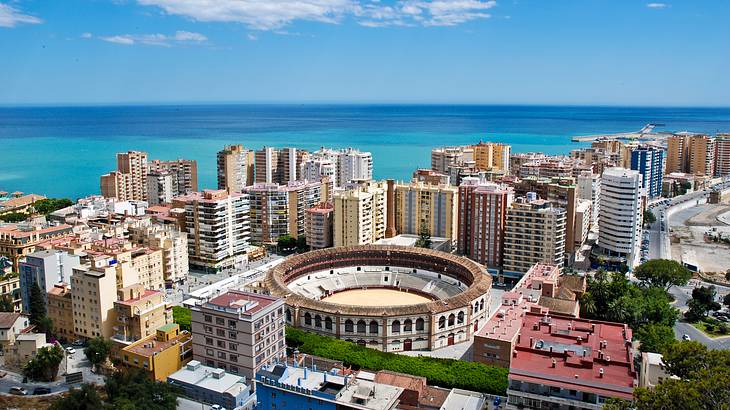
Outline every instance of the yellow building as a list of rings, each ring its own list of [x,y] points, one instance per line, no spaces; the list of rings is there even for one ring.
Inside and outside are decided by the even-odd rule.
[[[511,150],[511,146],[501,143],[481,142],[473,146],[472,145],[475,165],[477,169],[482,171],[493,170],[499,170],[509,174],[509,163]]]
[[[680,133],[668,136],[667,143],[667,149],[665,174],[678,173],[686,173],[696,175],[713,176],[715,169],[715,139],[707,135],[701,134]]]
[[[180,331],[179,325],[171,323],[158,328],[155,334],[133,343],[121,350],[121,360],[124,365],[142,369],[148,372],[151,377],[159,381],[165,381],[168,376],[183,367],[192,357],[192,341],[190,333],[186,331]]]
[[[333,231],[334,247],[370,244],[385,237],[386,219],[386,200],[387,190],[385,182],[367,182],[335,194],[333,202],[335,207],[334,214]]]
[[[164,295],[161,291],[145,289],[141,283],[126,287],[117,290],[117,299],[114,303],[114,310],[116,315],[115,336],[111,339],[124,345],[154,335],[156,329],[172,322],[172,314],[171,307],[164,300]]]
[[[6,256],[12,263],[11,271],[19,272],[19,261],[28,254],[35,252],[37,245],[47,240],[72,234],[72,226],[64,224],[55,226],[32,226],[24,224],[5,224],[0,227],[0,256]]]
[[[72,340],[75,336],[74,327],[73,311],[72,306],[73,304],[71,291],[68,285],[63,284],[56,284],[48,293],[47,299],[48,299],[47,317],[52,320],[54,328],[54,334],[60,339]]]
[[[147,182],[148,162],[147,153],[138,151],[128,151],[127,153],[117,153],[117,170],[101,176],[100,181],[101,194],[105,197],[110,198],[115,198],[122,201],[131,200],[138,200],[143,201],[147,200]]]
[[[74,331],[79,338],[88,339],[100,336],[109,339],[114,335],[114,302],[116,298],[116,278],[114,266],[98,266],[81,266],[73,269],[73,274],[71,278],[72,307],[74,324]]]
[[[458,188],[447,185],[432,185],[414,181],[408,184],[395,184],[395,204],[394,208],[396,231],[401,234],[408,234],[419,235],[424,227],[430,236],[456,240],[458,193]]]
[[[4,275],[0,274],[0,298],[7,298],[12,300],[15,312],[20,312],[22,309],[22,302],[20,288],[20,281],[17,273],[9,273]]]

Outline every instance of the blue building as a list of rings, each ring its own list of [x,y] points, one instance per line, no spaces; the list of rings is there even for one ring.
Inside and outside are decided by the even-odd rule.
[[[665,162],[665,152],[663,149],[656,147],[642,146],[631,151],[631,169],[638,171],[642,176],[642,186],[645,190],[648,198],[655,198],[661,196]]]
[[[29,311],[30,295],[33,283],[37,283],[44,297],[57,283],[69,283],[73,268],[80,266],[80,258],[76,255],[71,255],[64,251],[48,250],[42,250],[26,255],[25,260],[19,263],[19,278],[23,311]]]
[[[193,360],[184,367],[167,377],[167,382],[181,389],[184,396],[201,403],[216,404],[229,410],[238,409],[253,409],[256,404],[256,396],[251,393],[250,386],[246,384],[246,378],[227,373],[222,369],[217,369],[202,365],[199,361]]]

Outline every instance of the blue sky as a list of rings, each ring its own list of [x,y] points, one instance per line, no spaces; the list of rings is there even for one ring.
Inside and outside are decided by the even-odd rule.
[[[664,2],[627,0],[194,0],[0,0],[0,104],[223,102],[370,102],[730,106],[730,0],[668,0]]]

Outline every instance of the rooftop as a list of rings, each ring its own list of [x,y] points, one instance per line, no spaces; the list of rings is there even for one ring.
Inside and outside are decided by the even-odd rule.
[[[4,312],[0,312],[0,329],[8,329],[13,326],[13,325],[21,315],[20,313]]]
[[[156,334],[149,336],[134,343],[124,348],[123,351],[130,352],[145,357],[149,357],[166,350],[172,346],[180,344],[180,340],[183,338],[187,338],[191,335],[186,331],[182,331],[178,336],[167,341],[158,341],[156,338]]]
[[[457,389],[452,389],[445,401],[439,410],[481,410],[485,405],[486,397],[479,393]]]
[[[210,299],[205,305],[207,307],[218,308],[228,310],[234,310],[239,313],[253,314],[280,300],[279,298],[258,294],[236,290],[230,290],[220,295]]]
[[[235,397],[243,390],[249,390],[245,378],[228,373],[222,370],[202,365],[199,361],[191,360],[186,366],[169,376],[167,380],[172,383],[178,382],[197,386],[218,393],[228,393]]]

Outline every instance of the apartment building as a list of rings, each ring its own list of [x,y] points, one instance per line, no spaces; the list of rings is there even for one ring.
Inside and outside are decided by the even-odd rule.
[[[163,278],[167,288],[173,284],[180,283],[187,278],[189,271],[187,247],[188,247],[187,235],[185,232],[181,232],[174,226],[151,223],[149,218],[127,226],[129,237],[131,241],[154,250],[160,250],[162,253],[162,262]]]
[[[0,255],[8,258],[12,264],[12,272],[18,272],[21,259],[35,251],[38,245],[48,240],[62,237],[72,235],[72,226],[67,224],[51,225],[45,225],[39,226],[26,223],[18,224],[0,224]]]
[[[598,249],[603,259],[612,264],[625,264],[631,268],[637,262],[642,230],[642,198],[643,194],[641,174],[637,171],[620,168],[610,168],[605,171],[602,177],[601,188],[599,223]]]
[[[334,205],[330,203],[322,203],[311,208],[305,210],[305,221],[304,225],[306,242],[310,249],[321,249],[333,246],[333,223]]]
[[[434,171],[445,174],[449,174],[451,166],[461,166],[465,165],[470,166],[475,166],[474,157],[474,150],[472,146],[454,146],[450,147],[443,147],[431,149],[431,169]]]
[[[347,183],[368,181],[372,180],[373,162],[372,154],[369,152],[365,152],[350,148],[342,149],[338,154],[338,161],[337,178],[335,182],[336,186],[341,187],[345,186]]]
[[[721,133],[716,135],[715,144],[716,148],[715,159],[715,175],[721,177],[730,176],[730,133]]]
[[[477,169],[482,171],[493,170],[503,171],[505,173],[509,173],[510,167],[510,162],[511,146],[506,144],[480,141],[479,143],[473,146],[474,161]]]
[[[468,257],[491,268],[498,268],[502,266],[503,258],[504,232],[506,224],[506,213],[512,202],[514,194],[512,188],[484,181],[477,178],[466,178],[459,187],[458,222],[457,235],[458,233],[457,248],[459,253]]]
[[[176,194],[173,189],[173,178],[170,172],[162,170],[163,171],[149,171],[147,175],[147,201],[150,206],[170,203]]]
[[[431,170],[432,169],[418,169],[412,173],[412,180],[425,183],[431,185],[450,185],[450,179],[449,175]]]
[[[111,238],[92,242],[85,252],[89,259],[102,263],[106,261],[115,268],[116,272],[118,287],[125,287],[135,283],[140,283],[147,289],[159,290],[164,288],[165,281],[163,267],[163,250],[137,246],[124,239]]]
[[[504,271],[526,273],[535,263],[551,264],[559,267],[563,267],[565,249],[566,233],[566,213],[564,209],[553,206],[549,201],[538,199],[534,194],[526,198],[521,197],[514,201],[507,210],[504,236],[503,265]]]
[[[255,152],[255,183],[265,183],[286,184],[300,179],[300,171],[309,154],[306,151],[294,148],[284,148],[278,149],[270,147],[265,147]]]
[[[243,194],[233,192],[229,193],[224,190],[206,190],[202,192],[194,192],[174,199],[172,206],[185,209],[185,221],[184,225],[188,241],[188,256],[190,264],[204,268],[216,270],[228,266],[232,266],[238,261],[243,261],[250,242],[249,205],[248,197]]]
[[[125,153],[117,153],[117,170],[101,176],[100,184],[101,188],[101,193],[104,197],[111,198],[115,198],[122,201],[129,200],[147,201],[147,185],[148,157],[146,152],[136,151],[129,151]]]
[[[716,150],[715,143],[715,139],[708,135],[684,132],[671,135],[667,139],[666,173],[687,173],[695,175],[713,176],[715,173],[715,156]]]
[[[197,160],[177,159],[168,161],[156,160],[152,160],[148,162],[149,172],[164,172],[170,174],[172,179],[172,187],[173,197],[197,191],[198,189],[198,183]]]
[[[52,289],[59,283],[69,283],[73,268],[79,266],[81,262],[79,256],[70,254],[63,251],[43,250],[39,250],[27,255],[24,261],[20,262],[19,274],[21,295],[23,308],[26,312],[30,310],[30,295],[33,284],[37,284],[44,295]]]
[[[226,190],[230,192],[241,192],[245,187],[253,184],[255,176],[255,166],[254,151],[245,149],[240,145],[229,145],[217,153],[217,187],[221,190]]]
[[[196,360],[191,360],[185,367],[167,377],[167,383],[176,387],[182,391],[184,396],[201,403],[215,403],[228,409],[245,410],[251,410],[257,406],[257,396],[251,393],[251,386],[254,382],[247,382],[247,378],[227,373],[221,369],[205,366]]]
[[[591,205],[591,227],[597,229],[598,227],[598,214],[600,207],[600,191],[601,179],[599,174],[586,171],[580,173],[576,179],[576,197],[580,200],[590,201]]]
[[[280,236],[289,235],[296,238],[305,233],[305,210],[313,207],[322,202],[323,191],[327,189],[326,182],[293,181],[283,185],[268,183],[257,183],[244,189],[245,194],[249,197],[250,207],[251,240],[256,243],[276,243]]]
[[[270,296],[234,290],[230,290],[192,308],[193,358],[208,366],[222,369],[233,374],[242,375],[251,380],[262,366],[285,359],[285,340],[284,300]]]
[[[151,335],[136,341],[121,349],[119,353],[119,359],[123,366],[144,370],[153,380],[160,382],[166,381],[167,377],[179,370],[192,359],[192,345],[191,334],[186,331],[181,331],[178,324],[169,323],[156,329]]]
[[[647,198],[651,199],[661,196],[664,172],[665,152],[662,148],[647,146],[641,146],[631,151],[630,169],[638,171],[642,178],[642,188],[646,191]]]
[[[447,185],[434,185],[416,181],[408,183],[395,184],[394,214],[396,231],[401,234],[410,234],[417,235],[425,232],[434,237],[447,238],[451,240],[456,240],[458,199],[458,188]]]
[[[115,324],[114,304],[117,296],[116,290],[117,286],[116,271],[114,266],[109,266],[107,262],[94,265],[84,265],[74,268],[71,280],[72,309],[74,324],[74,332],[78,338],[87,339],[98,337],[109,339],[115,334],[114,328]]]
[[[154,335],[157,329],[172,322],[172,311],[171,306],[165,302],[163,291],[146,289],[140,283],[117,289],[117,296],[114,302],[114,309],[116,321],[113,327],[114,331],[113,341],[125,346],[138,340],[147,338]]]
[[[69,286],[65,283],[60,283],[55,285],[47,292],[47,317],[53,321],[54,333],[58,339],[69,341],[75,339],[72,292]]]
[[[378,240],[385,238],[387,212],[386,203],[387,187],[385,181],[358,184],[349,184],[344,191],[335,193],[333,202],[334,206],[334,217],[333,230],[334,246],[350,246],[374,243]]]
[[[6,298],[12,301],[14,312],[21,312],[23,307],[20,289],[20,280],[18,275],[14,273],[9,273],[5,274],[0,274],[0,298]]]

